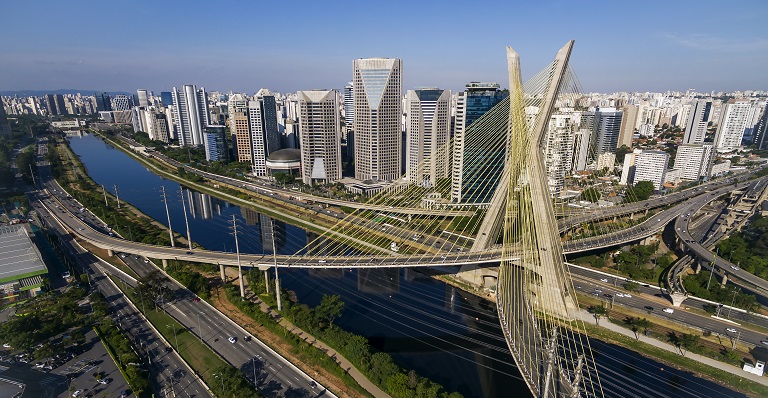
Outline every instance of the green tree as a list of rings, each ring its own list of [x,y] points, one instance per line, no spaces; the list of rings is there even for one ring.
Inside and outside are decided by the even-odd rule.
[[[632,281],[627,281],[624,286],[625,290],[632,292],[638,292],[639,290],[639,283]]]
[[[295,182],[295,178],[292,174],[282,172],[278,172],[273,175],[273,176],[275,180],[279,185],[284,186],[292,184]]]
[[[596,321],[596,325],[599,325],[599,321],[602,316],[607,316],[608,312],[607,308],[603,305],[598,305],[600,306],[593,305],[588,308],[588,312],[592,314],[594,317]]]
[[[616,150],[616,162],[619,164],[623,164],[624,160],[626,154],[631,153],[632,153],[632,148],[629,147],[625,145],[622,145],[621,147]]]
[[[339,295],[326,295],[324,294],[319,305],[314,308],[315,315],[320,327],[332,325],[334,320],[342,315],[344,307],[344,303]]]
[[[587,201],[594,203],[598,201],[601,197],[601,193],[594,188],[592,187],[585,189],[581,194],[581,199]]]
[[[647,200],[654,191],[654,186],[652,182],[648,181],[641,181],[633,186],[628,186],[625,193],[624,203],[631,203],[633,202]]]
[[[683,356],[685,356],[685,351],[690,351],[696,347],[697,347],[700,341],[700,336],[686,333],[681,336],[678,341],[678,345],[680,349]]]

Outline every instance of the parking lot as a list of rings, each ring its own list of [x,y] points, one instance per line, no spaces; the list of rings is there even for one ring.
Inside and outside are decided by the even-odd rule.
[[[69,355],[62,352],[58,358],[53,358],[49,361],[37,361],[24,357],[18,358],[19,353],[4,348],[0,360],[0,394],[21,391],[20,384],[24,386],[21,398],[68,398],[80,391],[78,396],[119,397],[121,392],[130,389],[104,346],[93,331],[85,333],[86,341],[81,347],[79,354]]]

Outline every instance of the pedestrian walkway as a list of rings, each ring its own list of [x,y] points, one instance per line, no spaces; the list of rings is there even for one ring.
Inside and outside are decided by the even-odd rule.
[[[343,369],[361,386],[372,395],[377,398],[388,398],[389,396],[352,365],[349,361],[338,353],[333,349],[296,326],[273,310],[267,304],[262,301],[251,291],[249,287],[246,287],[246,298],[259,305],[261,310],[277,320],[282,327],[301,338],[308,343],[323,351],[330,357],[334,359],[339,365]]]
[[[685,357],[710,366],[763,385],[768,386],[768,378],[749,373],[738,367],[703,356],[689,351]],[[678,354],[680,353],[679,349],[675,346],[671,344],[657,340],[657,339],[639,334],[638,340],[661,349]],[[621,334],[635,338],[635,333],[630,330],[614,324],[607,320],[602,321],[599,326]],[[582,320],[586,323],[590,322],[595,323],[595,317],[587,311],[582,309],[580,313]]]

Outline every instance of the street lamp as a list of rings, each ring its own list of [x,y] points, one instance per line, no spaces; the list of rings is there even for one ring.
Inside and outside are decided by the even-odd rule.
[[[175,347],[178,352],[179,348],[178,341],[177,339],[176,328],[171,326],[170,324],[166,324],[167,327],[172,329],[174,333],[175,343],[176,341],[176,345]]]
[[[202,332],[200,319],[200,315],[205,314],[201,312],[199,312],[198,314],[197,312],[198,326],[198,334],[201,342],[203,342],[202,336]]]
[[[738,291],[735,287],[733,290],[734,295],[733,296],[731,305],[729,308],[728,318],[730,319],[731,311],[733,307],[735,300],[736,294],[737,296]]]

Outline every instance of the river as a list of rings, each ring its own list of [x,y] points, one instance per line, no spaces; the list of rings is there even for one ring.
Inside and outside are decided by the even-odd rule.
[[[463,292],[412,269],[373,269],[367,270],[329,269],[305,270],[291,269],[279,272],[283,287],[294,291],[301,302],[311,305],[318,303],[323,294],[339,294],[345,303],[344,315],[335,322],[347,330],[366,336],[374,347],[391,354],[398,364],[442,384],[450,391],[459,391],[466,397],[526,397],[530,394],[514,364],[501,332],[494,304]],[[185,219],[181,199],[183,195],[192,240],[211,250],[234,251],[235,244],[231,229],[233,215],[237,218],[240,251],[252,253],[271,253],[272,236],[279,254],[294,254],[315,236],[300,228],[277,220],[272,234],[270,217],[187,188],[152,173],[133,159],[93,135],[70,136],[70,146],[83,162],[92,178],[114,194],[116,186],[121,201],[127,201],[149,216],[167,225],[161,187],[165,187],[172,227],[186,236]],[[669,367],[622,348],[592,340],[591,344],[606,397],[745,397],[718,384]]]

